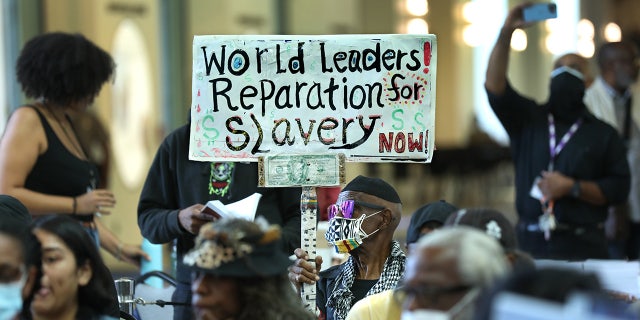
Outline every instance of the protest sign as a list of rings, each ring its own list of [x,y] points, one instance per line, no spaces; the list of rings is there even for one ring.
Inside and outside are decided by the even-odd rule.
[[[258,161],[259,156],[280,155],[342,153],[349,162],[394,162],[405,161],[430,162],[434,146],[435,97],[436,87],[436,37],[432,35],[341,35],[319,36],[208,36],[194,36],[191,121],[190,159],[201,161]]]

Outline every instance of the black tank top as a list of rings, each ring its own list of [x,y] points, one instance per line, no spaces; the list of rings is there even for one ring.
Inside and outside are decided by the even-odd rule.
[[[38,192],[46,194],[72,197],[82,195],[99,184],[97,167],[89,161],[79,159],[74,155],[65,147],[57,136],[40,110],[33,106],[27,105],[35,110],[39,116],[44,129],[48,145],[47,149],[43,154],[39,155],[35,164],[28,176],[25,182],[25,188]],[[72,215],[72,217],[82,221],[93,221],[93,215]],[[75,130],[72,124],[72,130]]]

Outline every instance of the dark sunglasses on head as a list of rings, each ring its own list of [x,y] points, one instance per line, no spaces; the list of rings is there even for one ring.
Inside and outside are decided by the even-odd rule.
[[[342,202],[338,205],[339,204],[334,204],[328,207],[328,213],[329,219],[334,218],[340,212],[344,218],[350,219],[352,218],[355,206],[363,207],[373,209],[382,210],[386,207],[378,205],[360,201],[356,200],[347,200]]]

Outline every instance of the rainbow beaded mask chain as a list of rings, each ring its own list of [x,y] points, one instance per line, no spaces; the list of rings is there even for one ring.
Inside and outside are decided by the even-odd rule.
[[[209,190],[209,194],[217,195],[220,197],[224,197],[228,192],[230,187],[235,165],[235,163],[231,162],[212,162],[210,167]]]
[[[386,207],[355,200],[346,200],[339,204],[335,204],[329,207],[329,218],[330,216],[329,226],[325,234],[325,238],[329,244],[333,245],[337,253],[347,253],[355,249],[361,245],[364,240],[380,230],[379,228],[368,234],[362,228],[362,224],[365,219],[384,211]],[[364,208],[379,210],[369,215],[363,213],[359,218],[353,219],[353,213],[356,206]],[[343,216],[336,216],[339,212]]]

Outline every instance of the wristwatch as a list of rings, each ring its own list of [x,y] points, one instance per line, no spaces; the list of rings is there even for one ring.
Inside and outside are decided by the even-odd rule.
[[[570,192],[571,196],[575,198],[579,198],[581,193],[581,189],[579,180],[575,180]]]

